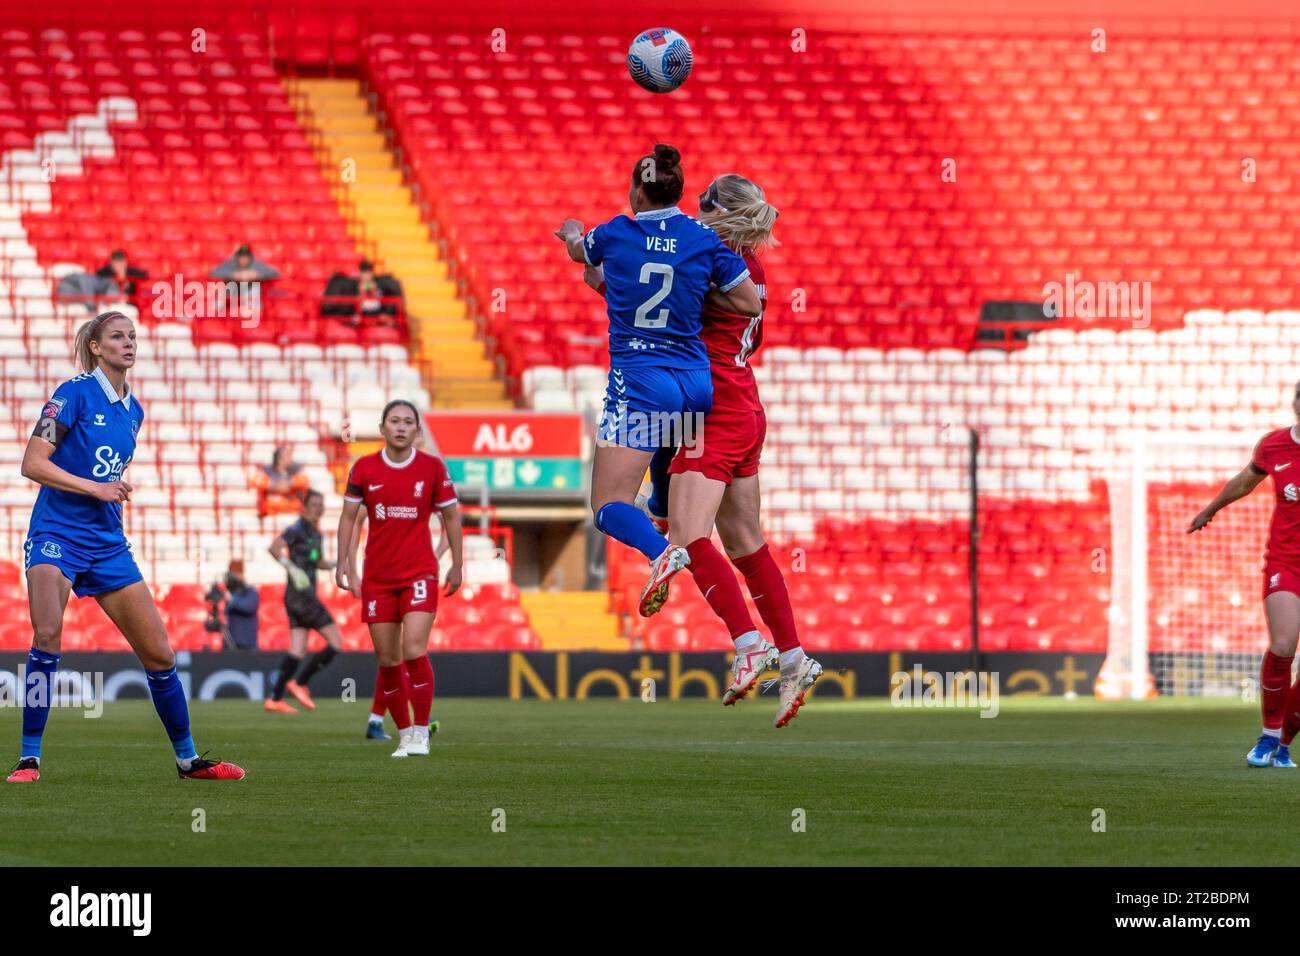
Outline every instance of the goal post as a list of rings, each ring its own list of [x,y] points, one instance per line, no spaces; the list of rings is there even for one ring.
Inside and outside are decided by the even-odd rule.
[[[1273,503],[1269,482],[1219,513],[1210,525],[1193,535],[1185,532],[1191,521],[1229,478],[1248,463],[1255,441],[1239,432],[1184,432],[1136,432],[1126,437],[1107,474],[1111,521],[1111,594],[1108,651],[1096,689],[1100,697],[1140,699],[1156,695],[1201,696],[1244,696],[1253,691],[1261,655],[1268,642],[1262,605],[1262,556]]]

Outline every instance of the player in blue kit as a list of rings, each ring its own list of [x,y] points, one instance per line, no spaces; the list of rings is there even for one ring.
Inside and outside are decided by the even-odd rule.
[[[629,199],[633,217],[621,215],[583,234],[583,223],[569,218],[557,232],[574,262],[603,267],[609,324],[610,373],[593,463],[591,505],[597,529],[642,552],[653,565],[641,612],[657,610],[667,598],[669,580],[690,563],[685,547],[670,546],[634,502],[649,463],[658,448],[681,445],[691,448],[703,439],[698,426],[713,402],[709,360],[700,337],[703,302],[710,296],[736,315],[757,316],[762,311],[759,296],[744,261],[711,230],[677,208],[685,187],[679,151],[661,143],[633,166]]]
[[[106,312],[84,324],[76,335],[76,354],[83,373],[61,384],[44,406],[22,461],[22,474],[40,485],[23,550],[34,636],[25,677],[20,760],[6,780],[31,783],[40,779],[42,739],[49,712],[54,677],[60,660],[62,620],[70,594],[94,597],[145,666],[150,696],[172,744],[179,776],[184,779],[237,780],[245,776],[242,767],[198,756],[191,736],[187,703],[162,620],[133,557],[123,531],[122,506],[133,490],[122,474],[131,461],[144,413],[125,380],[136,356],[136,333],[131,319],[119,312]]]

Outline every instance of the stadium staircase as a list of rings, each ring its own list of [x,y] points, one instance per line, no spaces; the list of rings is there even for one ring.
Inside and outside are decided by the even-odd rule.
[[[348,79],[294,79],[287,81],[291,96],[299,105],[299,117],[306,128],[320,136],[320,153],[327,181],[337,181],[340,200],[351,212],[358,244],[374,242],[377,270],[392,272],[402,279],[411,329],[413,355],[436,408],[511,408],[515,404],[508,398],[470,318],[437,245],[429,237],[429,230],[387,144],[382,126],[370,110],[357,81]]]
[[[609,595],[605,592],[582,591],[568,592],[539,591],[521,594],[523,606],[543,648],[547,650],[586,650],[625,651],[629,649],[629,642],[620,632],[619,620],[609,612]]]

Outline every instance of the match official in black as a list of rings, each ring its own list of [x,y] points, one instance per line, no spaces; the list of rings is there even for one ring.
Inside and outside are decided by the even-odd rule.
[[[267,711],[296,714],[296,709],[284,699],[285,691],[291,694],[308,710],[316,708],[308,688],[309,681],[337,655],[342,645],[341,634],[331,615],[316,593],[316,573],[318,569],[333,570],[334,562],[322,560],[320,522],[324,509],[323,495],[316,491],[307,491],[299,519],[272,542],[269,553],[286,569],[288,577],[285,593],[285,605],[290,631],[290,650],[282,662],[271,696],[264,704]],[[328,642],[327,646],[304,661],[311,629],[319,632]]]

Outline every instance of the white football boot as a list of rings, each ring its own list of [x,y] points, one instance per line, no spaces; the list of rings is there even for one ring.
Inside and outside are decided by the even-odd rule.
[[[779,684],[779,704],[774,724],[776,728],[784,727],[793,719],[804,702],[806,692],[822,674],[823,668],[821,664],[801,651],[799,658],[787,666],[781,666]]]
[[[409,727],[399,731],[399,744],[397,748],[391,756],[395,758],[404,758],[409,756],[414,739],[415,727]]]
[[[426,756],[430,754],[429,737],[429,728],[426,726],[415,726],[413,729],[413,735],[407,751],[408,755],[421,755]]]
[[[650,617],[662,609],[669,596],[669,583],[675,575],[689,566],[690,558],[686,548],[678,545],[670,545],[652,564],[649,578],[643,590],[639,604],[639,614],[644,617]]]
[[[779,653],[776,647],[766,641],[761,641],[758,645],[744,652],[737,651],[731,667],[731,682],[722,695],[723,706],[731,706],[746,696],[755,687],[764,671],[779,666]]]

